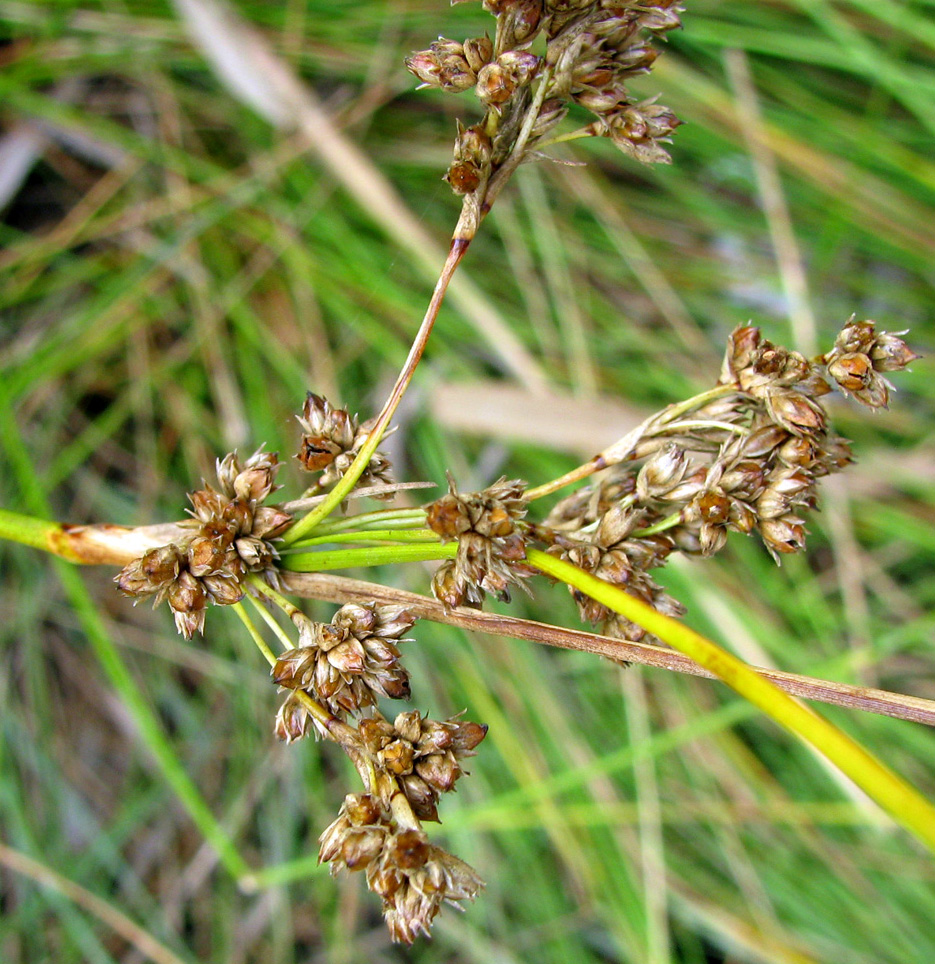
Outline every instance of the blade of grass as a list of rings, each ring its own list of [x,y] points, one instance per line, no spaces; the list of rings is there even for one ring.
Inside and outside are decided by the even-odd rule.
[[[95,604],[77,572],[72,566],[58,559],[52,560],[70,603],[77,614],[83,630],[101,666],[127,708],[143,743],[155,760],[161,772],[204,837],[216,850],[226,870],[237,878],[250,874],[250,868],[227,833],[214,816],[201,794],[187,773],[121,656],[119,650],[107,631]],[[16,475],[23,498],[31,510],[39,515],[49,515],[48,506],[39,486],[36,475],[14,419],[12,403],[5,386],[0,383],[0,442]]]

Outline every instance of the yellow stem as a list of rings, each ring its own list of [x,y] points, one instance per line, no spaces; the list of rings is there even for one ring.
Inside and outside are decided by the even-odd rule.
[[[911,786],[851,738],[812,710],[790,697],[734,656],[677,620],[658,612],[646,603],[563,560],[530,548],[526,558],[535,568],[577,589],[645,629],[707,669],[785,728],[818,750],[886,810],[904,827],[912,832],[935,854],[935,808]]]

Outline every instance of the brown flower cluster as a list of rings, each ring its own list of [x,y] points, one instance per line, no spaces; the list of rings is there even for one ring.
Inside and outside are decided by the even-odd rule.
[[[455,93],[473,89],[487,113],[479,124],[459,128],[452,162],[446,178],[458,195],[480,191],[513,153],[524,128],[528,135],[519,149],[523,156],[536,149],[568,112],[568,104],[577,104],[592,112],[597,119],[570,137],[604,136],[627,154],[646,164],[671,160],[662,145],[681,122],[669,110],[651,101],[637,102],[626,86],[632,77],[649,72],[658,54],[651,41],[680,26],[680,5],[674,0],[485,0],[482,7],[496,17],[495,39],[491,42],[487,36],[467,39],[463,43],[443,38],[408,58],[406,65],[424,86]],[[529,49],[538,36],[545,36],[544,52],[540,57]]]
[[[287,689],[305,691],[338,717],[359,714],[362,709],[375,705],[378,696],[408,700],[410,693],[408,672],[401,665],[398,645],[414,624],[416,618],[402,607],[383,605],[366,606],[347,604],[337,611],[330,625],[300,618],[300,646],[285,652],[272,669],[273,681]],[[299,704],[293,699],[287,699],[288,709],[281,709],[276,731],[288,742],[305,733],[307,726]]]
[[[321,834],[319,860],[330,863],[332,875],[342,870],[366,872],[367,886],[381,897],[385,918],[394,941],[411,944],[419,934],[429,935],[432,922],[445,901],[451,903],[475,898],[484,885],[474,870],[462,861],[429,842],[424,832],[415,827],[401,826],[380,798],[370,794],[350,794],[345,799],[337,819]]]
[[[664,535],[650,535],[642,538],[632,536],[645,520],[644,510],[627,506],[625,502],[612,503],[601,517],[595,530],[584,540],[557,533],[553,536],[550,551],[565,558],[580,568],[612,584],[621,586],[628,592],[667,615],[680,616],[686,611],[681,604],[665,593],[647,571],[662,565],[672,548],[672,541]],[[571,590],[582,619],[593,624],[601,624],[606,634],[631,641],[656,641],[641,626],[610,610],[578,590]]]
[[[304,431],[297,459],[305,470],[312,472],[321,471],[317,486],[323,489],[330,488],[344,475],[368,437],[373,426],[373,419],[360,424],[357,416],[343,409],[336,409],[325,399],[309,391],[301,414],[298,419]],[[376,451],[357,485],[364,486],[380,483],[392,484],[391,466],[385,455]],[[382,494],[375,498],[391,499],[393,494]]]
[[[453,480],[449,475],[449,493],[426,507],[427,524],[445,542],[456,539],[458,543],[456,558],[443,563],[435,573],[432,585],[434,595],[450,609],[460,605],[481,606],[487,592],[509,601],[509,586],[535,571],[523,563],[525,556],[525,534],[519,523],[526,513],[525,482],[502,478],[480,492],[460,495]]]
[[[181,525],[194,531],[188,539],[150,550],[122,570],[115,580],[121,592],[137,599],[154,597],[154,605],[166,600],[173,611],[177,629],[188,639],[203,629],[207,604],[229,605],[240,601],[244,596],[243,581],[248,573],[262,573],[275,584],[276,578],[275,561],[279,558],[273,542],[291,523],[293,517],[278,506],[261,504],[278,487],[273,483],[281,464],[275,453],[266,453],[261,449],[241,465],[236,453],[229,454],[217,464],[218,490],[209,485],[190,494],[192,519]]]
[[[877,408],[887,402],[887,385],[878,372],[902,370],[916,356],[896,334],[876,333],[873,323],[850,321],[838,336],[833,351],[813,361],[765,340],[758,329],[744,325],[730,335],[718,390],[703,395],[697,407],[678,406],[675,418],[666,410],[648,423],[630,451],[628,460],[612,467],[598,480],[559,502],[537,534],[551,544],[550,551],[623,588],[669,615],[679,615],[682,607],[660,590],[646,571],[664,564],[671,551],[708,556],[724,548],[729,532],[757,533],[775,559],[805,548],[805,513],[816,506],[818,480],[845,467],[852,460],[848,443],[828,430],[828,416],[821,399],[832,391],[828,376],[864,404]],[[576,597],[583,619],[601,623],[607,633],[636,641],[644,636],[643,629],[618,617],[586,597]]]
[[[845,393],[871,408],[887,408],[891,384],[881,373],[901,371],[917,357],[900,338],[906,331],[892,333],[876,332],[873,321],[854,321],[853,315],[837,338],[833,349],[823,357],[828,374]]]
[[[475,755],[474,750],[487,733],[487,726],[455,718],[444,721],[425,720],[417,710],[399,714],[392,724],[378,716],[362,720],[358,728],[364,744],[381,771],[396,778],[414,813],[421,820],[438,821],[437,806],[439,795],[454,790],[456,781],[463,773],[460,762],[463,758]]]
[[[320,860],[330,862],[333,874],[340,870],[366,870],[367,885],[382,898],[384,912],[393,940],[411,943],[419,933],[427,933],[443,902],[473,898],[483,885],[474,870],[428,841],[419,821],[438,821],[437,805],[440,794],[452,791],[463,772],[462,759],[473,756],[488,727],[454,718],[442,722],[424,718],[419,711],[401,712],[391,724],[376,708],[376,697],[409,698],[409,678],[399,661],[398,643],[415,619],[401,607],[344,605],[329,625],[313,623],[297,611],[291,616],[300,629],[302,646],[286,652],[273,666],[272,680],[290,691],[276,718],[275,734],[288,743],[305,735],[312,723],[320,735],[336,740],[357,766],[369,792],[347,796],[336,821],[321,836]],[[339,721],[370,711],[354,728]]]

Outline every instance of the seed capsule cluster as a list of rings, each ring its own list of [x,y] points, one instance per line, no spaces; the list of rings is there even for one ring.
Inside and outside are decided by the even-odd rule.
[[[361,721],[359,731],[366,747],[383,770],[397,779],[419,820],[438,821],[437,804],[440,794],[454,790],[456,781],[463,773],[460,760],[471,756],[486,734],[487,727],[476,723],[454,719],[438,721],[423,718],[417,710],[398,715],[392,724],[378,716]]]
[[[155,605],[166,600],[172,610],[179,632],[189,639],[204,627],[206,609],[209,604],[229,605],[240,601],[244,596],[243,581],[248,573],[261,573],[275,583],[276,577],[275,561],[279,558],[273,542],[291,523],[293,517],[279,506],[262,504],[275,488],[274,479],[281,465],[275,453],[266,453],[260,449],[242,465],[234,452],[217,463],[218,489],[208,486],[190,494],[192,519],[182,525],[192,530],[190,538],[151,550],[124,568],[115,580],[121,592],[136,599],[154,597]]]
[[[398,644],[409,641],[402,638],[414,625],[415,617],[401,607],[347,604],[337,611],[330,624],[317,623],[300,617],[295,617],[300,623],[300,646],[286,652],[272,668],[273,681],[289,690],[305,690],[336,716],[353,715],[375,704],[378,696],[396,699],[409,699],[410,693],[408,672],[401,665]]]
[[[320,861],[330,863],[332,875],[342,871],[365,871],[368,887],[380,896],[389,931],[394,941],[411,944],[419,934],[429,935],[432,922],[445,901],[451,903],[475,898],[484,885],[474,870],[462,861],[431,843],[420,829],[401,826],[379,798],[370,794],[351,794],[346,797],[336,819],[320,837]]]
[[[460,42],[441,37],[427,49],[412,54],[405,64],[424,86],[455,93],[473,90],[486,112],[480,123],[458,127],[453,160],[445,177],[455,192],[463,195],[481,191],[517,149],[524,157],[541,146],[574,103],[593,113],[596,120],[569,135],[573,137],[605,136],[626,154],[644,163],[671,161],[663,146],[680,123],[670,110],[652,101],[636,101],[627,86],[633,77],[650,71],[658,53],[651,42],[680,26],[680,3],[668,0],[485,0],[483,7],[497,19],[493,42],[485,35]],[[544,54],[534,54],[530,48],[537,37],[544,37]],[[521,142],[520,131],[527,130],[529,138]]]
[[[318,488],[330,488],[345,474],[368,437],[373,426],[373,419],[360,424],[358,417],[343,409],[335,409],[327,399],[309,392],[298,420],[304,431],[296,458],[304,469],[311,472],[321,472],[318,482]],[[358,482],[359,487],[379,483],[392,484],[390,463],[386,456],[376,451]],[[378,498],[392,498],[392,494],[374,496]]]
[[[462,759],[473,756],[488,727],[456,718],[436,722],[415,711],[401,712],[391,724],[377,709],[377,698],[409,699],[409,675],[401,665],[399,645],[414,623],[414,617],[402,607],[348,604],[337,610],[330,624],[314,623],[297,610],[292,617],[300,632],[300,646],[285,652],[272,668],[272,680],[288,691],[277,715],[274,732],[281,739],[290,743],[314,729],[320,737],[337,740],[359,766],[369,792],[347,796],[338,817],[320,838],[320,860],[331,863],[331,872],[365,870],[368,887],[380,896],[392,939],[410,944],[420,932],[426,935],[443,902],[473,898],[484,884],[469,866],[428,841],[419,821],[437,821],[439,795],[452,791],[463,772]],[[332,715],[331,722],[311,713],[303,695]],[[356,727],[334,728],[332,721],[360,717]]]
[[[436,572],[432,584],[434,595],[449,608],[461,605],[480,606],[489,591],[502,600],[509,600],[509,587],[535,571],[525,564],[525,534],[519,523],[526,513],[525,482],[502,478],[480,492],[469,494],[460,494],[453,480],[449,475],[449,493],[426,507],[427,525],[445,541],[458,540],[457,558],[443,563]]]
[[[800,354],[770,343],[755,327],[741,326],[730,335],[719,384],[724,391],[674,420],[665,411],[647,425],[625,461],[611,468],[599,480],[562,499],[535,534],[551,543],[550,551],[623,588],[667,615],[680,615],[682,607],[660,590],[647,571],[662,565],[673,551],[708,557],[724,548],[729,532],[758,535],[775,560],[805,548],[805,514],[817,505],[818,480],[845,467],[852,460],[848,442],[828,430],[828,416],[821,399],[832,391],[832,382],[870,408],[885,406],[889,387],[880,373],[904,369],[916,356],[896,334],[877,333],[873,322],[849,320],[839,335],[831,352],[810,361]],[[645,631],[578,593],[574,594],[583,619],[601,624],[606,633],[633,641],[645,640]]]
[[[828,374],[844,392],[870,408],[888,407],[889,391],[894,387],[882,374],[902,370],[918,356],[910,350],[901,337],[906,331],[891,333],[883,332],[877,333],[873,321],[855,321],[853,316],[837,338],[831,352],[824,356]]]

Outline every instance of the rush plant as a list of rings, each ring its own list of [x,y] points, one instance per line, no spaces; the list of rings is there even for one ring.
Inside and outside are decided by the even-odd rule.
[[[639,662],[715,675],[829,759],[926,845],[935,851],[935,808],[865,749],[783,691],[932,723],[931,707],[897,694],[754,670],[681,622],[685,609],[652,575],[675,555],[709,558],[741,535],[757,539],[777,563],[805,549],[808,515],[816,508],[822,481],[852,462],[850,445],[831,428],[825,402],[835,390],[870,410],[888,406],[892,377],[917,357],[899,332],[887,332],[875,321],[850,316],[827,351],[810,357],[775,344],[751,324],[736,326],[708,389],[668,406],[576,468],[547,480],[497,479],[473,493],[449,473],[448,492],[419,507],[360,507],[362,498],[390,501],[424,483],[396,481],[390,456],[381,447],[424,352],[451,279],[491,209],[521,164],[552,162],[556,145],[598,137],[643,164],[671,163],[669,143],[680,122],[669,108],[631,93],[631,80],[650,72],[668,33],[680,26],[681,5],[671,0],[485,0],[490,32],[458,41],[441,37],[405,62],[422,86],[473,98],[459,123],[446,180],[462,203],[446,261],[408,356],[380,411],[365,420],[311,389],[297,414],[296,449],[286,460],[260,446],[248,458],[232,451],[217,460],[216,478],[189,492],[188,519],[138,527],[65,525],[0,510],[0,535],[77,563],[120,567],[115,587],[132,601],[166,605],[186,640],[205,632],[213,607],[232,607],[266,663],[281,705],[269,714],[275,738],[290,743],[312,735],[343,750],[361,778],[321,836],[319,858],[335,872],[358,872],[379,899],[393,940],[409,944],[429,931],[442,906],[472,900],[482,891],[482,873],[432,842],[426,830],[482,745],[488,728],[463,715],[428,716],[409,705],[390,713],[387,701],[411,702],[411,681],[403,658],[423,618],[598,653],[622,663]],[[588,631],[483,612],[488,596],[506,602],[547,579],[566,584]],[[333,575],[336,570],[437,561],[429,597]],[[239,857],[230,853],[208,813],[195,816],[235,874],[250,876]],[[305,597],[339,604],[328,621],[315,621],[295,602]],[[540,500],[560,491],[564,496],[545,511]]]

